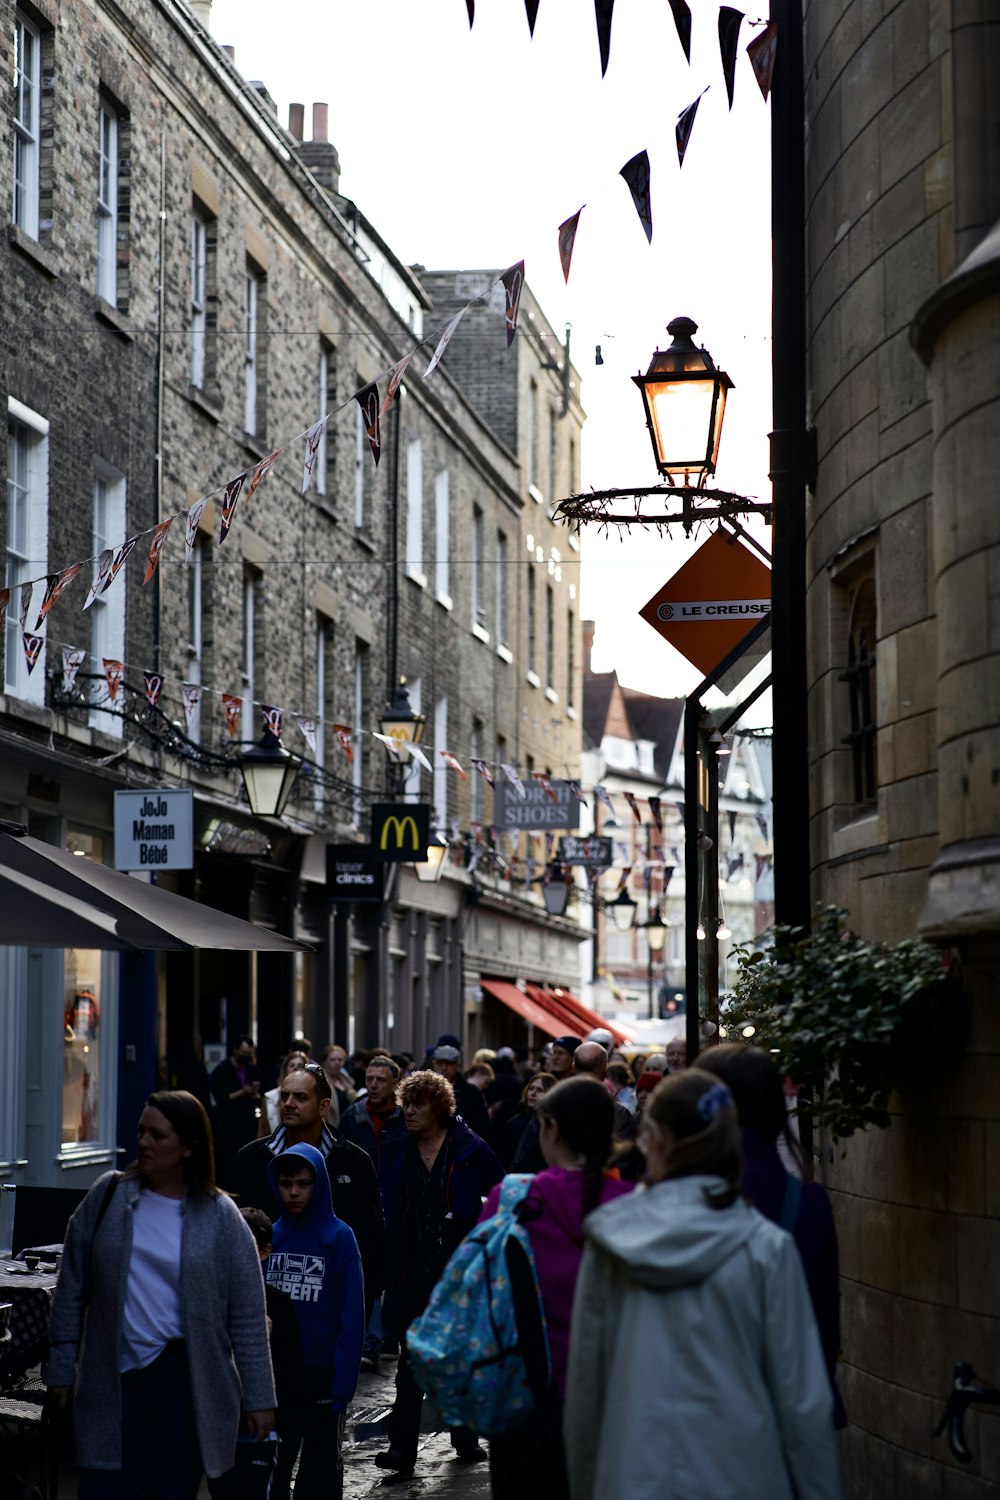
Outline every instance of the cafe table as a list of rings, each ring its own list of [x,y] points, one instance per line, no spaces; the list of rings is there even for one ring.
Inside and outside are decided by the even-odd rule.
[[[54,1269],[44,1269],[44,1263],[30,1270],[22,1260],[2,1258],[0,1262],[0,1305],[9,1304],[11,1309],[7,1329],[9,1337],[0,1343],[0,1389],[9,1387],[43,1359],[46,1351],[49,1315],[57,1277]]]

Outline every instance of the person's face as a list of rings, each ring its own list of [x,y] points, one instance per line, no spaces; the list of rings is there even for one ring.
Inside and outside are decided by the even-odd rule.
[[[646,1159],[646,1176],[652,1183],[662,1180],[665,1174],[667,1160],[673,1143],[673,1137],[671,1132],[646,1115],[643,1119],[638,1134],[638,1144]]]
[[[529,1108],[534,1109],[546,1092],[545,1084],[539,1079],[535,1079],[529,1084],[526,1095],[526,1100]]]
[[[478,1071],[473,1071],[469,1080],[474,1086],[481,1090],[485,1090],[488,1086],[489,1082],[489,1075],[484,1072]]]
[[[137,1134],[137,1158],[141,1174],[153,1187],[183,1178],[184,1162],[191,1154],[191,1149],[183,1144],[172,1124],[160,1110],[147,1105],[140,1116]]]
[[[651,1090],[645,1089],[637,1090],[636,1099],[637,1103],[636,1108],[637,1115],[641,1117]]]
[[[305,1054],[301,1053],[294,1053],[289,1058],[285,1067],[285,1077],[291,1072],[301,1070],[307,1060]]]
[[[254,1051],[250,1043],[242,1042],[233,1054],[233,1059],[238,1067],[246,1067],[253,1063],[254,1059]]]
[[[418,1102],[410,1098],[403,1106],[404,1122],[408,1131],[416,1135],[429,1134],[438,1124],[437,1118],[433,1105],[428,1101]]]
[[[665,1050],[668,1072],[672,1073],[684,1070],[686,1066],[686,1046],[682,1040],[676,1039],[668,1043]]]
[[[442,1059],[435,1059],[432,1063],[433,1070],[445,1077],[451,1082],[454,1082],[459,1072],[459,1061],[454,1061]]]
[[[279,1089],[279,1102],[282,1125],[297,1131],[307,1131],[324,1119],[329,1110],[330,1101],[319,1096],[315,1079],[306,1071],[301,1069],[288,1072]]]
[[[283,1212],[294,1216],[301,1215],[310,1204],[314,1188],[314,1176],[312,1171],[306,1164],[299,1168],[287,1171],[281,1170],[278,1176],[278,1190]]]
[[[324,1059],[324,1066],[331,1079],[339,1076],[346,1061],[346,1053],[341,1047],[333,1047],[326,1052]]]
[[[376,1111],[386,1109],[394,1098],[395,1088],[395,1079],[387,1069],[370,1066],[366,1072],[365,1082],[371,1104],[375,1107]]]
[[[552,1047],[548,1071],[558,1078],[569,1076],[573,1071],[573,1053],[557,1044]]]

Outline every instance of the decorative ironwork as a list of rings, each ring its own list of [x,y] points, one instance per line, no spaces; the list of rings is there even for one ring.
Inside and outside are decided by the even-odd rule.
[[[769,523],[772,515],[772,503],[711,487],[659,485],[595,491],[573,495],[557,502],[553,509],[552,518],[577,527],[587,522],[607,527],[654,526],[660,530],[679,523],[689,535],[694,526],[702,521],[731,520],[739,516],[760,515]]]

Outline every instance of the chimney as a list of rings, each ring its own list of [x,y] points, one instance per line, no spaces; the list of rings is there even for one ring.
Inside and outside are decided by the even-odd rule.
[[[289,108],[289,117],[288,128],[290,133],[297,142],[301,142],[304,134],[304,105],[300,103],[290,103]]]
[[[312,120],[313,140],[299,144],[297,155],[325,190],[334,194],[339,193],[339,157],[335,148],[328,140],[328,103],[317,103],[312,105]],[[301,105],[292,107],[300,109]]]
[[[205,30],[209,30],[212,0],[188,0],[188,7],[194,17]]]
[[[585,620],[581,622],[583,650],[583,673],[588,674],[592,672],[591,659],[596,627],[596,622],[592,620]]]

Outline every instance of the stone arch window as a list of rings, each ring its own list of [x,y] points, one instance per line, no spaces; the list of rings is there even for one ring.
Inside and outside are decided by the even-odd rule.
[[[847,641],[847,664],[838,679],[847,687],[849,727],[841,742],[850,748],[854,803],[864,804],[874,801],[877,789],[876,735],[877,731],[877,679],[876,675],[877,601],[874,573],[869,571],[859,578],[850,589]]]

